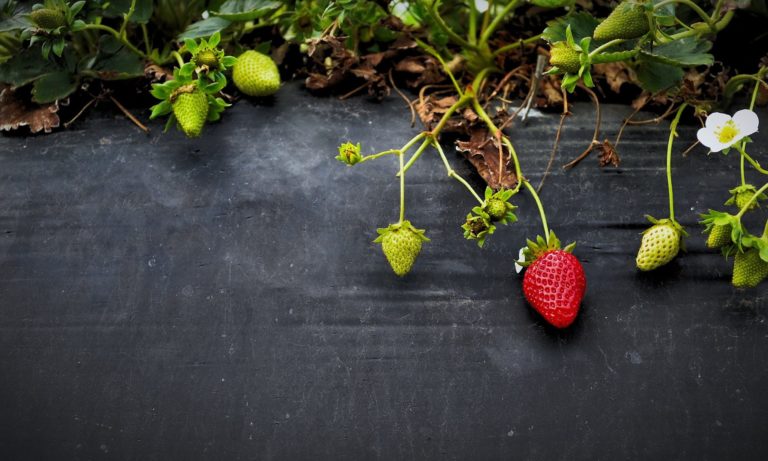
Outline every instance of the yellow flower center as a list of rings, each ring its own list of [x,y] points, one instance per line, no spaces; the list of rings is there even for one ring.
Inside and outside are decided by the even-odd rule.
[[[730,120],[715,133],[718,138],[719,142],[723,144],[728,144],[740,133],[734,122]]]

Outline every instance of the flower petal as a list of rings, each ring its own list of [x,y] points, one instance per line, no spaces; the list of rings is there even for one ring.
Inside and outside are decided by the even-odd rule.
[[[728,145],[721,143],[713,131],[708,128],[702,128],[697,131],[697,137],[700,143],[709,148],[713,152],[718,152],[728,147]]]
[[[705,125],[707,129],[713,130],[718,127],[720,127],[732,119],[729,115],[723,113],[715,112],[708,115]]]
[[[756,113],[748,109],[744,109],[734,113],[733,120],[739,130],[739,137],[748,136],[758,131],[759,120]]]

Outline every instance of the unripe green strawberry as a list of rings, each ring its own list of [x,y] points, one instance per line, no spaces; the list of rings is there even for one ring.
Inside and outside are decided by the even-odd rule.
[[[756,286],[768,276],[768,263],[760,258],[759,250],[755,248],[750,248],[743,252],[738,252],[735,257],[733,270],[732,283],[735,287],[751,288]]]
[[[506,216],[508,211],[507,207],[506,202],[500,199],[493,198],[488,200],[485,208],[492,221],[498,221],[502,220]]]
[[[730,205],[734,206],[739,210],[745,207],[757,193],[757,189],[752,184],[744,184],[742,185],[730,190],[731,197],[725,202],[725,205]],[[759,202],[768,198],[765,194],[761,193],[749,204],[748,211],[759,207]]]
[[[197,88],[180,92],[176,95],[172,106],[174,114],[182,130],[188,137],[192,138],[200,136],[208,114],[209,107],[207,95]]]
[[[59,27],[66,25],[66,18],[64,14],[61,10],[50,8],[43,8],[32,11],[30,14],[30,19],[38,28],[49,30],[57,29]]]
[[[240,91],[245,94],[251,96],[266,96],[271,95],[278,91],[280,84],[280,77],[278,69],[274,61],[268,56],[252,50],[243,53],[238,59],[233,68],[232,76],[235,84]]]
[[[551,45],[550,52],[550,63],[566,73],[577,74],[581,66],[580,57],[579,59],[580,53],[572,48],[565,42],[558,42]]]
[[[635,3],[624,1],[617,6],[606,19],[599,24],[594,31],[593,38],[597,40],[630,39],[641,37],[650,31],[647,17],[643,6]]]
[[[706,242],[706,246],[712,249],[716,249],[731,243],[732,239],[731,240],[732,226],[730,225],[713,225],[711,229],[708,237]]]
[[[373,242],[381,243],[383,252],[396,275],[403,276],[410,272],[413,265],[421,250],[422,242],[430,240],[423,235],[425,231],[414,228],[408,220],[401,223],[393,224],[386,228],[376,230],[381,235]]]
[[[219,62],[219,58],[216,53],[212,50],[208,49],[204,49],[199,52],[195,55],[194,62],[197,67],[205,66],[212,70],[217,70],[220,66]]]
[[[682,236],[681,231],[668,219],[658,221],[650,228],[643,233],[641,244],[636,260],[637,268],[643,271],[649,271],[660,267],[670,262],[679,253]]]

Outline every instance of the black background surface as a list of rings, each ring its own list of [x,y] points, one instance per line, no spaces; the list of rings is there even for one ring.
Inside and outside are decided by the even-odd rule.
[[[598,170],[594,156],[569,173],[555,167],[542,192],[550,223],[564,241],[575,241],[589,280],[579,320],[567,331],[552,330],[525,304],[512,262],[526,238],[540,233],[535,207],[526,193],[517,198],[521,222],[498,230],[483,250],[464,240],[459,227],[473,203],[469,194],[446,175],[435,152],[428,152],[408,174],[407,217],[431,238],[409,277],[395,278],[374,240],[376,229],[397,220],[398,188],[395,156],[348,169],[333,159],[340,141],[361,141],[364,154],[400,146],[414,134],[404,103],[394,96],[381,104],[309,97],[295,84],[284,87],[272,102],[240,102],[198,140],[186,140],[179,132],[142,134],[120,116],[92,114],[72,129],[45,136],[0,138],[0,460],[84,459],[188,460],[539,459],[768,459],[767,287],[740,292],[729,285],[730,262],[705,249],[697,214],[719,207],[738,180],[736,156],[706,155],[704,147],[674,158],[678,218],[689,230],[688,253],[655,274],[638,274],[633,263],[646,213],[664,218],[667,204],[664,159],[668,124],[628,128],[620,146],[621,168]],[[537,117],[511,132],[525,171],[537,184],[549,156],[558,116]],[[592,135],[593,108],[582,103],[567,122],[556,166],[579,153]],[[605,134],[612,137],[629,108],[606,107]],[[456,169],[480,189],[480,182],[452,149],[447,152]],[[684,127],[675,149],[678,154],[695,139],[695,127]],[[767,163],[766,135],[758,135],[750,153]]]

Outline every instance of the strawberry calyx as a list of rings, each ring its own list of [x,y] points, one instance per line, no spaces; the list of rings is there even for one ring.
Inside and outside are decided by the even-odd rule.
[[[757,192],[756,187],[750,184],[745,184],[729,190],[731,197],[723,205],[731,205],[740,209],[747,205]],[[752,210],[760,206],[759,202],[768,199],[765,193],[760,193],[748,206],[747,211]]]
[[[483,211],[489,216],[491,221],[507,225],[516,222],[517,218],[514,212],[518,207],[509,203],[509,199],[514,195],[514,191],[503,188],[494,193],[490,187],[486,187],[484,195],[484,202],[482,206],[473,208],[473,211]]]
[[[552,251],[561,250],[561,243],[553,231],[550,230],[549,234],[546,240],[541,236],[537,236],[535,241],[528,239],[527,242],[527,246],[522,249],[522,260],[516,261],[517,264],[523,267],[528,267],[535,261],[545,254]],[[562,250],[568,253],[572,253],[577,243],[573,242],[562,248]]]
[[[705,226],[704,233],[709,234],[713,232],[718,227],[730,227],[731,230],[730,235],[731,243],[721,247],[725,257],[733,254],[737,251],[741,251],[743,244],[742,240],[745,234],[745,232],[739,217],[731,214],[710,209],[708,213],[699,215],[702,219],[699,223]]]
[[[425,229],[418,229],[413,226],[409,220],[405,220],[401,222],[392,224],[385,228],[377,228],[378,237],[372,243],[381,243],[387,234],[400,231],[410,231],[419,238],[422,242],[428,242],[431,240],[424,235],[426,231]]]
[[[336,156],[335,159],[349,166],[353,166],[363,160],[361,153],[361,143],[354,144],[350,142],[346,142],[339,146],[339,155]]]
[[[657,226],[668,225],[675,229],[679,235],[681,240],[680,239],[681,248],[685,251],[683,239],[688,237],[689,235],[683,226],[675,220],[670,218],[657,219],[650,215],[645,215],[645,218],[654,225],[647,229],[640,234],[646,234],[652,229]]]

